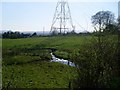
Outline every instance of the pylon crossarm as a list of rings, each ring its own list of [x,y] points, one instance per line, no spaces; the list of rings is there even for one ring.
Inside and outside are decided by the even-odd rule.
[[[67,2],[63,0],[59,1],[61,2],[58,2],[56,7],[55,12],[52,23],[50,32],[54,31],[55,30],[56,30],[62,34],[63,32],[65,32],[63,33],[68,32],[68,30],[73,30],[74,28],[72,20],[69,6]]]

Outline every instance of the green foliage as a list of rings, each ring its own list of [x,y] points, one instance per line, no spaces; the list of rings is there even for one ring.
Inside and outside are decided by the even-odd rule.
[[[106,27],[103,31],[103,33],[108,34],[118,34],[118,26],[114,24],[108,24],[110,25],[106,25]]]
[[[30,34],[25,34],[18,32],[6,31],[8,32],[4,32],[2,35],[3,38],[12,38],[10,39],[23,38],[30,37]]]
[[[37,33],[35,32],[31,35],[30,33],[24,34],[25,33],[21,33],[17,31],[18,32],[6,31],[8,32],[5,32],[2,34],[2,38],[8,38],[12,39],[23,38],[32,37],[36,37],[37,35]]]
[[[78,65],[78,72],[79,76],[77,80],[74,81],[74,87],[87,88],[85,87],[92,88],[111,88],[114,82],[112,81],[115,80],[118,76],[118,72],[119,72],[117,68],[119,67],[117,60],[116,54],[118,54],[117,49],[117,40],[114,41],[112,40],[117,38],[115,37],[110,37],[106,36],[108,37],[101,37],[102,41],[101,39],[99,43],[99,40],[95,41],[88,45],[84,45],[77,53],[76,51],[76,56],[74,53],[73,55],[77,57],[73,57],[74,62]],[[106,39],[109,38],[111,39]]]

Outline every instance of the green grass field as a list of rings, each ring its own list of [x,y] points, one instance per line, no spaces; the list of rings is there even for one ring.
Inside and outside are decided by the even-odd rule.
[[[75,78],[76,72],[75,73],[75,69],[76,68],[72,67],[58,63],[46,62],[33,62],[35,63],[31,63],[19,65],[13,65],[3,66],[3,87],[20,88],[68,88],[69,82],[71,80],[74,78]]]
[[[37,45],[39,45],[41,47],[51,47],[61,49],[74,48],[72,49],[76,48],[81,47],[79,46],[85,43],[88,43],[91,38],[91,36],[56,36],[54,37],[42,37],[30,38],[14,39],[3,39],[2,42],[3,47],[2,45],[3,50],[5,47],[5,49],[14,48],[31,48]]]
[[[50,62],[51,58],[50,51],[51,53],[51,50],[47,48],[51,48],[56,49],[56,50],[57,51],[53,52],[57,57],[66,59],[70,59],[70,55],[72,57],[74,57],[74,52],[81,51],[83,46],[90,44],[92,41],[97,40],[91,36],[55,36],[53,37],[37,37],[31,38],[11,39],[3,39],[2,42],[2,54],[3,58],[2,62],[3,66],[2,71],[3,78],[2,76],[3,86],[5,88],[68,88],[69,84],[69,82],[72,82],[77,76],[78,75],[75,67],[71,67],[60,63]],[[114,37],[113,39],[114,35],[111,39],[111,36],[105,38],[108,38],[109,40],[116,41]]]
[[[44,37],[32,38],[16,39],[4,39],[2,40],[3,44],[2,42],[3,48],[2,46],[3,50],[3,54],[5,51],[5,53],[12,50],[12,51],[14,50],[15,52],[17,48],[17,50],[22,50],[22,51],[26,50],[27,51],[26,49],[34,49],[39,50],[41,48],[53,48],[58,49],[56,50],[58,51],[53,53],[56,54],[56,55],[61,57],[62,56],[64,58],[69,58],[66,56],[65,55],[67,55],[66,53],[70,52],[74,52],[73,51],[78,49],[82,47],[80,46],[82,46],[89,43],[92,37],[90,36],[56,36],[54,37]],[[64,57],[61,53],[58,53],[61,52],[64,54],[65,54]],[[33,51],[32,52],[33,54]]]
[[[63,56],[65,52],[66,53],[68,54],[67,51],[71,51],[78,48],[86,43],[88,43],[87,40],[89,41],[90,37],[88,36],[82,37],[84,36],[68,36],[70,37],[64,36],[58,36],[56,37],[43,37],[31,38],[13,39],[4,39],[2,40],[3,58],[3,72],[2,70],[3,76],[3,87],[6,88],[49,88],[68,88],[69,84],[69,82],[76,78],[77,75],[76,68],[61,64],[61,63],[50,62],[51,57],[50,54],[50,50],[42,50],[39,48],[53,48],[57,49],[56,54],[56,55],[61,56],[64,58],[67,56]]]
[[[39,38],[29,38],[15,39],[2,39],[2,46],[3,50],[5,47],[5,49],[14,48],[29,48],[35,45],[40,44],[40,42],[41,42],[46,39],[48,38],[46,37],[41,37]]]

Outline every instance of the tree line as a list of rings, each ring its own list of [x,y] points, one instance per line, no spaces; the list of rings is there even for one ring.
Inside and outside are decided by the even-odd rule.
[[[33,37],[38,36],[36,32],[32,33],[34,34],[26,33],[28,34],[18,32],[6,31],[8,32],[4,32],[2,35],[2,38],[8,38],[12,39],[23,38]]]

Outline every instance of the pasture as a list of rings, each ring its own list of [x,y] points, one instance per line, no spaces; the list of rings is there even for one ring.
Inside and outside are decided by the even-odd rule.
[[[84,70],[88,70],[86,65],[89,64],[89,59],[91,62],[91,58],[94,60],[91,56],[96,57],[93,46],[93,51],[91,48],[87,48],[95,41],[97,41],[96,37],[95,37],[88,35],[87,36],[83,35],[73,36],[75,35],[71,36],[63,36],[43,37],[33,37],[29,38],[11,39],[2,39],[2,58],[3,56],[2,65],[2,74],[3,88],[67,88],[71,87],[69,85],[71,81],[71,85],[72,87],[73,82],[78,76],[77,68],[66,65],[56,62],[50,62],[51,58],[52,60],[50,53],[53,52],[58,58],[62,58],[70,60],[75,62],[79,64],[83,67],[83,71],[81,71],[82,75],[85,73]],[[104,40],[108,46],[108,48],[110,43],[111,46],[113,42],[116,42],[116,36],[108,35],[103,38],[101,38],[103,42]],[[107,49],[114,50],[114,47],[110,46],[110,48]],[[106,38],[108,42],[111,42],[107,44],[106,40]],[[95,65],[93,61],[92,60],[93,64],[90,65]],[[97,64],[98,60],[97,62],[95,58],[95,61]],[[90,67],[92,71],[94,69]],[[54,51],[51,49],[55,49]],[[111,55],[112,57],[112,52]]]
[[[2,63],[3,63],[2,73],[3,77],[2,76],[3,82],[3,88],[68,88],[69,86],[69,82],[77,76],[76,68],[70,66],[55,62],[50,62],[51,59],[50,50],[42,49],[40,48],[53,48],[57,49],[56,54],[57,55],[58,53],[58,56],[63,56],[65,52],[66,53],[68,54],[66,50],[71,51],[80,47],[80,46],[85,44],[90,38],[89,36],[84,37],[82,36],[61,36],[58,36],[54,37],[38,37],[30,38],[12,39],[3,39],[2,41],[3,59]],[[61,53],[62,51],[62,55]]]

